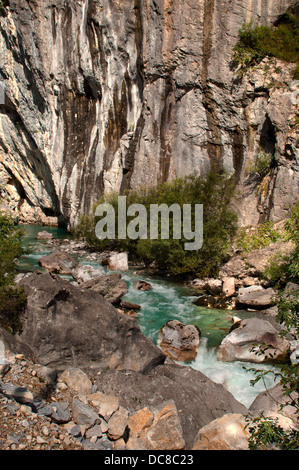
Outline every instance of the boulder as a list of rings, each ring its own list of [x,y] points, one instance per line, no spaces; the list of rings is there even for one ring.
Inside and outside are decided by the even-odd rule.
[[[86,395],[92,393],[92,383],[88,376],[80,368],[70,367],[63,371],[59,378],[59,381],[63,382],[79,394]]]
[[[27,296],[27,309],[21,317],[22,327],[22,332],[14,336],[0,332],[1,338],[11,351],[24,353],[33,359],[35,363],[55,368],[60,371],[70,367],[77,367],[81,369],[92,366],[100,369],[111,368],[111,369],[144,371],[164,362],[165,357],[161,350],[143,335],[136,320],[128,316],[119,314],[115,308],[99,294],[91,290],[85,290],[73,285],[65,279],[53,274],[35,273],[21,281]]]
[[[79,264],[73,271],[72,269],[72,275],[76,281],[80,284],[101,276],[106,274],[102,267],[95,268],[89,265],[83,265]]]
[[[51,232],[44,231],[40,231],[42,232],[38,232],[37,236],[36,234],[36,239],[39,240],[49,240],[53,239],[53,234],[49,233]]]
[[[179,414],[174,401],[170,399],[168,402],[164,403],[157,407],[154,413],[154,419],[151,425],[144,431],[143,439],[145,443],[145,447],[150,450],[179,450],[184,449],[185,445]]]
[[[284,362],[289,352],[289,342],[280,336],[279,332],[269,321],[256,318],[250,318],[237,323],[233,325],[232,330],[223,340],[218,349],[217,354],[218,359],[223,362],[238,361],[247,361],[257,363]],[[254,349],[255,345],[258,349]]]
[[[88,290],[91,290],[100,294],[109,302],[114,305],[119,303],[122,297],[126,294],[128,290],[128,286],[126,282],[121,278],[121,274],[117,273],[112,274],[104,275],[99,276],[81,284],[80,283],[80,288]]]
[[[78,263],[72,256],[65,252],[59,250],[55,250],[54,252],[49,255],[41,257],[38,261],[39,265],[45,268],[50,272],[64,274],[72,274],[72,272],[78,265]]]
[[[129,269],[128,262],[128,254],[127,252],[123,252],[121,253],[116,253],[108,257],[107,262],[109,269],[115,271],[126,271]]]
[[[294,402],[298,402],[298,393],[292,392],[291,396],[287,396],[283,387],[279,382],[274,387],[259,394],[252,403],[249,409],[251,415],[255,416],[259,416],[262,414],[266,417],[278,418],[280,426],[288,428],[295,427],[298,431],[298,414]]]
[[[237,300],[237,304],[240,306],[244,306],[257,309],[261,309],[268,308],[276,304],[275,297],[276,299],[276,293],[274,289],[270,288],[265,289],[261,286],[254,285],[249,287],[240,288],[238,293]]]
[[[99,390],[108,395],[113,395],[117,391],[121,406],[125,408],[132,414],[147,408],[153,413],[153,409],[170,400],[174,402],[179,415],[182,429],[182,434],[187,449],[192,448],[195,437],[200,428],[226,413],[238,413],[245,414],[249,411],[240,403],[220,384],[215,383],[199,371],[187,366],[175,364],[166,364],[155,367],[147,375],[132,371],[124,373],[117,371],[103,371],[100,377],[95,380]],[[151,415],[147,413],[150,422]]]
[[[236,288],[236,281],[234,277],[227,277],[223,279],[222,290],[223,295],[226,297],[232,297],[234,294],[235,296]]]
[[[147,291],[152,290],[153,288],[150,283],[149,283],[145,281],[139,280],[140,281],[136,281],[135,286],[138,290]]]
[[[81,401],[76,398],[73,398],[72,407],[72,414],[74,422],[80,425],[84,425],[87,429],[101,423],[101,419],[97,413],[90,407]]]
[[[115,413],[113,413],[108,422],[108,435],[110,439],[115,440],[122,438],[125,434],[128,423],[129,412],[124,408],[120,407]]]
[[[192,450],[249,450],[248,439],[250,436],[249,432],[245,429],[246,422],[244,416],[241,414],[236,414],[230,413],[214,420],[210,423],[202,428],[200,430],[195,440]]]
[[[181,322],[176,320],[171,320],[164,325],[160,330],[158,338],[158,344],[165,355],[176,361],[187,362],[193,361],[196,357],[199,349],[201,333],[197,327],[193,325],[185,325]]]

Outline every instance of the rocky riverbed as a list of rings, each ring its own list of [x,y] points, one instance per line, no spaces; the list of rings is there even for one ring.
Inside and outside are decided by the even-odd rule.
[[[248,449],[248,433],[245,427],[245,416],[262,412],[279,418],[283,426],[299,426],[291,406],[281,412],[276,405],[284,399],[279,384],[269,394],[265,392],[258,396],[250,407],[243,406],[223,385],[212,380],[199,370],[173,361],[167,350],[186,352],[189,361],[191,339],[195,339],[195,348],[191,354],[198,353],[198,344],[201,340],[200,331],[176,321],[167,326],[164,347],[161,335],[159,348],[143,334],[134,316],[140,307],[122,299],[126,291],[123,281],[127,267],[125,257],[107,253],[103,254],[92,253],[84,244],[69,240],[49,240],[44,242],[53,255],[38,257],[42,272],[36,272],[19,275],[17,281],[24,287],[28,300],[26,311],[22,318],[22,331],[15,336],[0,328],[0,418],[2,423],[0,441],[1,449],[84,449],[174,450],[189,449]],[[237,319],[235,325],[219,349],[223,360],[235,361],[240,358],[229,356],[234,346],[240,353],[236,333],[246,334],[247,345],[241,337],[242,347],[248,352],[255,338],[249,335],[244,324]],[[108,266],[113,260],[119,271],[107,274],[103,268],[79,264],[77,256],[83,254],[89,259]],[[134,289],[148,296],[152,290],[151,284],[143,280],[135,283]],[[238,430],[237,437],[226,431],[233,428]],[[215,289],[216,282],[204,281]],[[289,344],[283,346],[288,350]]]

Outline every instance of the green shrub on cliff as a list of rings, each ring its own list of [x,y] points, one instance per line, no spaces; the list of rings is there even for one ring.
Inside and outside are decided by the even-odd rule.
[[[15,333],[20,330],[19,316],[24,310],[26,306],[26,296],[22,288],[18,288],[12,284],[15,276],[17,267],[17,260],[24,252],[22,245],[22,231],[15,225],[13,220],[10,216],[0,213],[0,325],[13,333]]]
[[[142,189],[128,192],[126,202],[128,207],[134,204],[143,204],[149,213],[151,205],[158,205],[165,204],[169,207],[173,204],[177,204],[182,208],[184,204],[190,204],[192,208],[192,230],[194,230],[194,210],[195,204],[203,204],[203,245],[201,249],[190,251],[185,250],[186,238],[174,239],[173,234],[172,217],[170,213],[170,239],[161,239],[161,226],[159,226],[159,239],[139,239],[133,240],[128,238],[124,240],[116,239],[112,244],[110,240],[98,240],[95,234],[96,219],[93,214],[83,216],[75,231],[75,235],[86,239],[87,243],[99,250],[110,249],[127,250],[132,258],[148,266],[153,265],[157,268],[176,276],[192,276],[211,277],[215,276],[220,265],[225,261],[231,242],[236,230],[237,217],[230,207],[230,203],[234,190],[234,180],[224,175],[210,173],[205,177],[189,176],[183,179],[179,179],[147,189]],[[114,207],[116,215],[116,227],[118,223],[118,194],[113,194],[97,202],[96,206],[105,202],[110,204]],[[128,218],[127,227],[132,218]],[[148,226],[148,235],[150,230]]]
[[[266,57],[274,57],[290,63],[298,63],[294,73],[294,78],[298,80],[299,48],[299,16],[287,11],[287,13],[281,17],[276,26],[271,27],[263,25],[253,27],[252,23],[245,24],[239,32],[239,40],[234,49],[234,55],[233,60],[243,69],[259,63]]]

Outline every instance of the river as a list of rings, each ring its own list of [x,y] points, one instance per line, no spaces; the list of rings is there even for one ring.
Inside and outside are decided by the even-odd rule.
[[[202,372],[215,382],[220,383],[233,394],[235,398],[247,407],[251,405],[256,396],[267,388],[271,388],[275,384],[273,374],[267,374],[265,384],[261,381],[253,387],[249,382],[256,377],[250,369],[277,370],[270,365],[258,365],[240,362],[223,363],[217,360],[216,351],[223,338],[227,335],[232,324],[231,320],[232,314],[245,319],[254,314],[243,311],[232,311],[206,308],[197,306],[192,302],[194,298],[190,289],[181,284],[139,273],[132,269],[121,275],[129,287],[124,299],[140,305],[141,309],[136,318],[143,333],[155,343],[160,329],[168,320],[177,319],[186,324],[193,324],[199,327],[202,334],[201,345],[196,359],[188,365]],[[36,225],[23,226],[24,232],[23,243],[25,247],[31,247],[31,252],[21,258],[18,269],[22,272],[43,270],[38,264],[38,258],[51,252],[51,247],[44,241],[36,240],[36,235],[39,231],[46,230],[52,233],[55,238],[63,239],[70,237],[63,228],[43,227]],[[141,291],[134,288],[137,278],[149,282],[154,289],[150,291]],[[83,256],[78,258],[78,262],[98,267],[97,263]]]

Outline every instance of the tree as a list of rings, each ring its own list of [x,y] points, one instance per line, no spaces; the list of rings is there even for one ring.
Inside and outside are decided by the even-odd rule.
[[[22,230],[16,226],[13,219],[8,215],[0,213],[0,325],[9,331],[14,334],[21,329],[20,316],[26,307],[26,296],[23,289],[16,286],[13,281],[17,271],[17,261],[19,257],[23,255],[25,251],[22,246]]]

